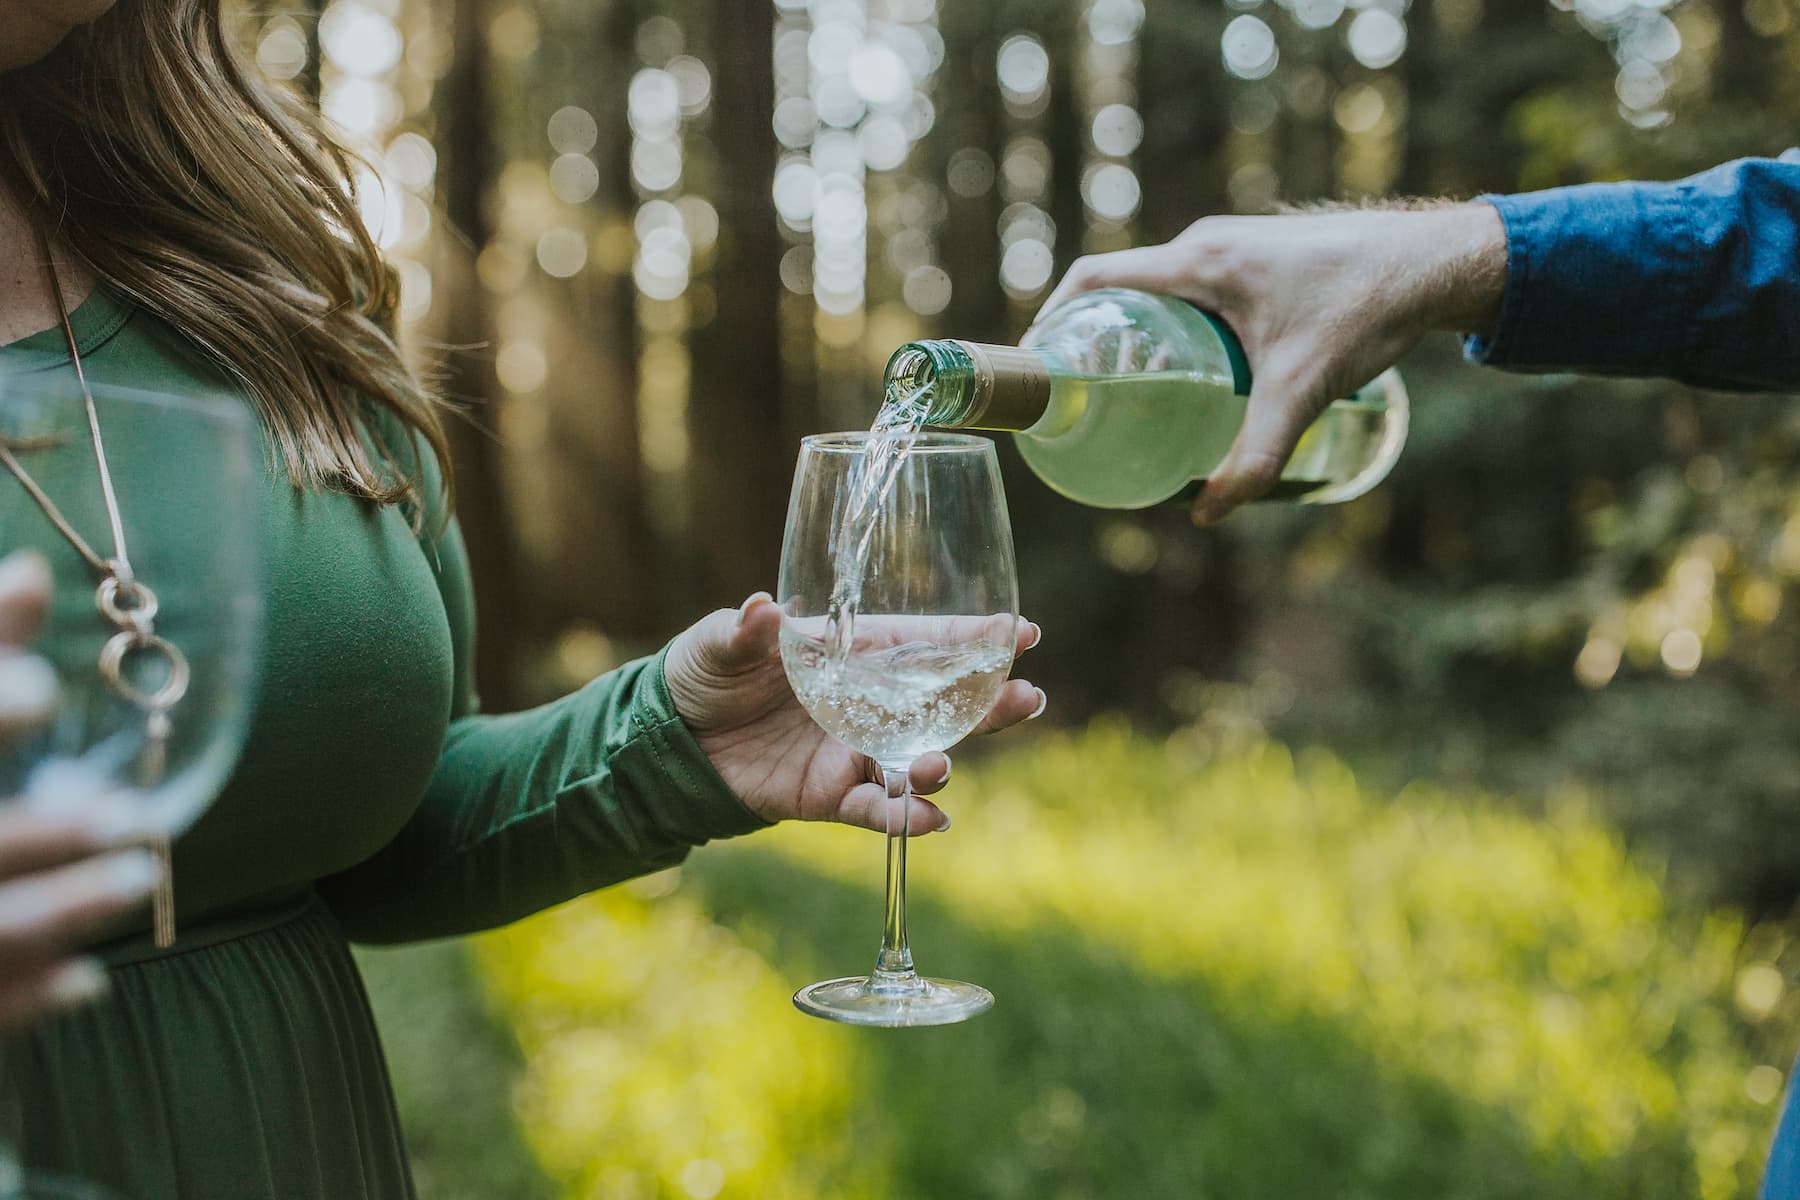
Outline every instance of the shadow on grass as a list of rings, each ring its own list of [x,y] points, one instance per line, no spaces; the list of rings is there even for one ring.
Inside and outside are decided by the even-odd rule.
[[[1538,1145],[1512,1116],[1385,1065],[1328,1018],[1263,1010],[1201,975],[1153,978],[1116,950],[1064,924],[1042,923],[1025,936],[999,936],[963,921],[921,891],[912,899],[912,938],[925,972],[979,981],[997,993],[996,1010],[965,1025],[932,1030],[864,1031],[818,1023],[811,1037],[855,1039],[858,1059],[869,1065],[845,1139],[892,1200],[1291,1199],[1297,1197],[1465,1200],[1692,1197],[1699,1191],[1682,1129],[1646,1128],[1626,1154],[1586,1160],[1564,1147]],[[687,877],[705,891],[717,921],[741,929],[792,983],[867,969],[879,925],[879,894],[823,877],[785,856],[741,845],[691,859]]]
[[[421,1200],[551,1200],[556,1194],[518,1134],[510,1102],[513,1086],[523,1068],[514,1038],[488,1015],[463,942],[442,941],[394,949],[359,949],[358,955],[394,1079],[396,1095]]]

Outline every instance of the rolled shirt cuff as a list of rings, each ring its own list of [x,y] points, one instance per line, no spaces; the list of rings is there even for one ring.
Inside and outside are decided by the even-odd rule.
[[[1600,373],[1672,374],[1685,353],[1691,335],[1685,324],[1698,280],[1692,207],[1676,185],[1584,184],[1516,195],[1484,195],[1477,198],[1497,209],[1506,230],[1508,274],[1497,323],[1492,335],[1466,337],[1463,351],[1471,362],[1520,371],[1580,370]]]

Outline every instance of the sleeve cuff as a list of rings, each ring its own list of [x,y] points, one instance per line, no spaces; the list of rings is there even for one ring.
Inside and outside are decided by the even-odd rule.
[[[1477,198],[1498,210],[1506,230],[1508,273],[1497,325],[1492,335],[1467,337],[1464,356],[1476,363],[1524,371],[1577,370],[1622,373],[1668,372],[1680,359],[1690,338],[1685,319],[1695,282],[1692,215],[1675,184],[1593,184],[1515,195],[1485,195]]]
[[[637,752],[624,756],[623,767],[637,777],[633,782],[653,798],[656,821],[666,834],[690,845],[765,829],[772,824],[751,811],[722,779],[676,709],[665,675],[666,648],[644,662],[633,700],[631,749]]]

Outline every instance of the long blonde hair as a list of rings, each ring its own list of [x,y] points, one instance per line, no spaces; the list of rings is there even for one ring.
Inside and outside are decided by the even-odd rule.
[[[391,333],[397,288],[359,214],[349,187],[352,159],[298,98],[273,89],[246,69],[223,24],[220,0],[123,0],[116,9],[72,36],[46,60],[8,75],[0,92],[0,139],[25,197],[107,283],[184,335],[252,394],[294,486],[340,488],[383,504],[417,498],[411,455],[400,456],[370,406],[392,413],[407,436],[421,435],[449,473],[440,405],[407,367]]]

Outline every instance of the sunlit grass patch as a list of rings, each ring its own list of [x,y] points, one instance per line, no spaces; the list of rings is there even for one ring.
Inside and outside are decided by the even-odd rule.
[[[714,1181],[726,1197],[1286,1197],[1312,1187],[1334,1196],[1748,1197],[1771,1119],[1767,1066],[1757,1072],[1731,1008],[1741,930],[1736,919],[1683,904],[1574,803],[1538,823],[1508,807],[1416,788],[1394,799],[1367,795],[1337,760],[1267,746],[1209,763],[1110,726],[1036,742],[960,772],[944,800],[958,824],[914,854],[915,945],[923,967],[989,983],[1000,997],[996,1012],[960,1029],[889,1034],[841,1030],[794,1015],[786,997],[801,982],[866,968],[879,926],[880,842],[851,830],[792,827],[699,854],[667,899],[621,891],[570,906],[482,942],[481,969],[530,1059],[519,1110],[546,1169],[573,1197],[698,1196]]]
[[[782,980],[738,934],[713,922],[695,893],[667,894],[676,884],[672,872],[597,895],[479,940],[474,951],[490,997],[517,1033],[528,1063],[515,1100],[524,1134],[549,1175],[582,1200],[648,1200],[653,1197],[754,1196],[785,1200],[869,1196],[846,1167],[848,1150],[836,1135],[860,1083],[852,1046],[804,1045]]]

